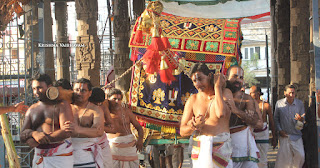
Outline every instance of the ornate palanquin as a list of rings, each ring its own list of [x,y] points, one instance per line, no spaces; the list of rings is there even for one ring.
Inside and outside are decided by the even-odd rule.
[[[223,71],[231,65],[236,64],[240,61],[240,52],[241,36],[239,20],[233,19],[211,19],[193,18],[174,16],[161,16],[161,24],[162,34],[167,37],[171,45],[171,50],[174,51],[174,58],[185,70],[185,72],[189,72],[192,65],[198,62],[205,62],[212,72]],[[133,73],[130,94],[131,106],[133,111],[136,115],[141,125],[148,128],[162,132],[171,133],[176,133],[183,111],[184,105],[190,95],[198,92],[194,87],[190,78],[180,70],[175,70],[174,73],[176,80],[169,85],[162,83],[158,74],[146,74],[143,64],[140,62],[135,65]],[[136,54],[140,60],[146,51],[151,42],[151,35],[143,33],[143,43],[134,43],[134,38],[138,25],[138,21],[134,26],[129,44],[131,48],[131,55]]]

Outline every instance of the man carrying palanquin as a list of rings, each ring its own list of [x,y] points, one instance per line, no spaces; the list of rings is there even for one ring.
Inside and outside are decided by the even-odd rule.
[[[96,167],[100,168],[104,167],[103,159],[102,150],[106,144],[105,138],[101,138],[104,134],[104,116],[103,112],[100,107],[88,101],[92,93],[92,84],[88,79],[82,78],[76,81],[73,87],[74,95],[74,104],[72,105],[72,109],[74,117],[74,123],[68,122],[65,125],[66,129],[72,131],[72,141],[74,149],[74,163],[73,167]]]
[[[191,155],[193,167],[198,168],[227,167],[232,167],[231,152],[232,154],[231,140],[229,130],[229,120],[231,112],[231,105],[235,108],[231,92],[229,89],[225,89],[225,77],[219,72],[217,72],[213,75],[204,63],[197,63],[192,68],[190,74],[193,84],[198,91],[198,93],[194,94],[187,100],[181,122],[180,131],[181,136],[189,136],[193,133],[193,146]],[[226,103],[227,100],[230,106],[230,108]]]
[[[110,142],[109,142],[111,149],[113,161],[113,168],[139,168],[139,162],[138,158],[137,151],[141,151],[143,146],[143,129],[130,109],[123,106],[121,102],[123,98],[123,94],[122,94],[121,90],[113,88],[109,92],[107,96],[110,104],[110,111],[111,117],[114,123],[114,133],[108,133],[108,138]],[[138,141],[132,133],[130,128],[130,124],[132,124],[138,132]]]
[[[20,138],[22,142],[26,142],[30,147],[35,147],[35,150],[33,162],[33,167],[42,167],[46,168],[57,167],[73,167],[73,149],[72,144],[70,138],[71,132],[70,132],[64,128],[64,123],[73,121],[72,113],[70,104],[66,100],[56,101],[52,101],[47,98],[46,93],[48,87],[52,86],[52,81],[47,74],[41,74],[32,79],[32,86],[33,94],[40,100],[31,106],[26,113],[23,126],[22,127]]]
[[[244,73],[243,69],[239,65],[235,65],[228,68],[226,75],[228,80],[227,81],[227,88],[229,88],[233,94],[234,101],[237,108],[232,110],[232,113],[230,119],[230,130],[232,142],[232,147],[233,149],[232,154],[233,166],[237,168],[249,168],[258,167],[257,163],[259,162],[259,151],[256,145],[255,140],[250,129],[250,127],[257,129],[262,129],[263,124],[261,116],[258,105],[249,95],[244,93],[241,89],[244,83],[243,79]]]

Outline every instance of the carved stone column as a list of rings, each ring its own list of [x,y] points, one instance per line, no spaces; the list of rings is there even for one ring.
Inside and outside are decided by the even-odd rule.
[[[45,42],[51,42],[53,41],[52,32],[52,25],[53,25],[51,13],[51,7],[50,2],[52,1],[43,1],[43,14],[44,20],[43,29],[43,37]],[[44,49],[44,55],[40,55],[40,57],[44,56],[45,57],[44,66],[44,73],[48,74],[51,78],[53,80],[55,80],[54,58],[53,53],[53,48],[51,47],[47,47],[45,48]]]
[[[290,0],[290,47],[291,69],[291,82],[298,84],[297,97],[303,101],[306,106],[308,103],[309,88],[310,72],[310,58],[309,54],[310,44],[310,32],[309,34],[310,28],[309,20],[310,14],[305,11],[309,11],[309,3],[304,2],[297,0]]]
[[[26,65],[27,72],[30,76],[34,74],[34,72],[40,71],[39,70],[39,65],[36,60],[36,58],[39,52],[38,43],[38,42],[32,39],[37,39],[39,38],[38,21],[38,8],[36,3],[32,2],[28,3],[30,4],[24,5],[24,11],[29,11],[25,13],[25,21],[26,19],[25,26],[25,47],[26,45],[25,52]]]
[[[270,2],[270,6],[271,24],[271,66],[271,89],[272,95],[270,103],[271,103],[272,109],[274,109],[276,102],[278,99],[278,76],[278,69],[277,57],[278,59],[277,52],[277,30],[276,17],[275,19],[276,13],[276,0],[271,0]]]
[[[69,43],[68,36],[67,22],[68,18],[67,11],[67,4],[66,2],[62,2],[58,1],[60,2],[55,2],[55,14],[57,34],[57,43],[60,44],[60,43],[65,44]],[[57,50],[57,79],[61,79],[62,78],[70,80],[70,73],[69,69],[70,65],[70,59],[69,61],[70,52],[69,54],[70,47],[58,47]]]
[[[129,50],[130,52],[128,45],[129,40],[130,24],[128,13],[128,5],[127,0],[115,0],[113,5],[114,9],[114,26],[115,48],[114,66],[115,72],[115,78],[119,77],[122,74],[132,65],[132,63],[129,58]],[[116,83],[116,88],[120,89],[124,91],[128,91],[130,86],[131,72],[123,77],[117,82]]]
[[[276,5],[276,19],[275,19],[277,26],[277,48],[276,53],[278,65],[278,99],[283,98],[285,85],[289,84],[290,82],[290,29],[290,1],[286,0],[277,0]]]
[[[100,60],[101,62],[100,53],[100,47],[99,40],[97,34],[97,30],[98,8],[98,4],[97,0],[75,0],[78,24],[78,31],[77,44],[82,44],[86,45],[82,47],[77,47],[76,52],[76,58],[78,74],[78,78],[86,78],[90,80],[94,86],[100,86]]]
[[[134,19],[138,19],[136,18],[138,17],[142,14],[145,9],[145,0],[133,0],[133,9]]]

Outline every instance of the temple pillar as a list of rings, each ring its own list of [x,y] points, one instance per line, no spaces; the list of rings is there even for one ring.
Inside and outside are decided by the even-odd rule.
[[[100,47],[99,40],[97,34],[97,30],[98,8],[98,4],[97,0],[75,0],[75,4],[76,8],[78,24],[78,31],[77,44],[85,45],[84,46],[76,48],[76,67],[78,71],[78,78],[86,78],[90,80],[94,86],[100,86],[100,60],[101,62],[100,53]]]
[[[63,2],[59,1],[60,2],[55,2],[55,17],[56,21],[57,37],[57,43],[68,44],[69,42],[68,37],[67,20],[68,22],[67,6],[67,2]],[[69,71],[70,65],[70,58],[69,60],[70,52],[69,54],[70,47],[58,47],[57,50],[57,67],[57,79],[62,79],[62,78],[70,80],[70,69]]]
[[[309,54],[310,44],[310,24],[309,19],[310,15],[308,11],[309,11],[309,3],[303,2],[299,0],[290,0],[290,42],[291,74],[291,83],[294,83],[298,85],[298,88],[296,92],[296,97],[303,101],[305,105],[308,105],[309,86],[310,76],[310,58]]]
[[[44,2],[43,0],[43,26],[42,24],[43,30],[43,38],[44,42],[53,42],[52,27],[53,23],[51,13],[51,4],[50,6],[51,1],[49,1],[45,0]],[[43,64],[45,66],[43,67],[44,73],[45,73],[49,75],[54,82],[55,78],[54,60],[53,51],[53,47],[46,47],[41,49],[45,50],[43,55],[40,55],[40,57],[45,57]]]
[[[275,10],[276,8],[275,17],[275,21],[277,25],[277,48],[276,52],[278,69],[278,99],[279,99],[283,98],[284,94],[284,87],[288,84],[290,83],[290,1],[286,0],[277,0]]]
[[[113,5],[114,13],[114,26],[115,48],[114,64],[115,74],[115,78],[117,78],[125,72],[132,64],[132,63],[129,58],[129,53],[130,51],[128,46],[129,40],[130,26],[130,22],[128,12],[128,4],[126,0],[115,0]],[[132,73],[127,73],[129,74],[124,75],[121,79],[116,82],[116,88],[120,89],[124,91],[128,91],[130,86],[131,74]]]

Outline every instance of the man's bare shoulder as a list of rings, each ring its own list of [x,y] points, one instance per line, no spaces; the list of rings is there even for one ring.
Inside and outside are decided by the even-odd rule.
[[[223,96],[227,98],[233,98],[233,94],[230,89],[226,88],[224,88],[223,91]]]
[[[187,101],[195,102],[193,101],[197,100],[198,96],[198,95],[196,92],[195,94],[193,94],[189,97]]]
[[[262,101],[264,106],[264,108],[268,109],[271,108],[270,104],[267,102]]]
[[[102,109],[98,106],[92,103],[90,103],[89,107],[88,105],[88,110],[89,110],[95,114],[102,114],[103,113]]]
[[[41,110],[43,109],[42,103],[39,101],[36,103],[31,105],[28,110],[27,109],[26,115],[28,115]]]

